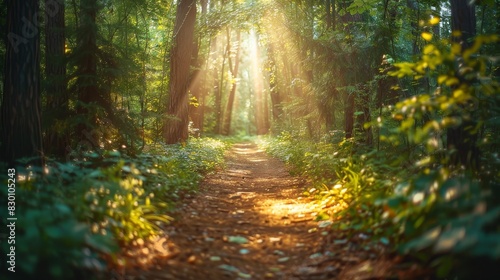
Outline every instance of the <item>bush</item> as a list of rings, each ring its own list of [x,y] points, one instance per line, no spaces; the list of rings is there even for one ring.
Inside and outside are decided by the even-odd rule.
[[[194,191],[202,175],[215,169],[223,163],[223,155],[226,145],[219,141],[208,139],[193,139],[185,145],[163,145],[153,148],[150,152],[133,157],[123,155],[116,151],[108,151],[100,154],[88,153],[79,158],[67,163],[50,161],[43,170],[31,167],[27,169],[16,168],[16,234],[16,276],[20,279],[34,279],[41,275],[53,279],[90,279],[97,271],[105,269],[108,261],[112,261],[120,246],[126,246],[138,238],[146,238],[158,233],[160,229],[158,225],[169,222],[170,218],[166,213],[167,207],[178,199],[178,194],[185,191]],[[2,205],[7,205],[7,188],[1,188],[2,196]],[[2,209],[2,220],[6,220],[7,213]],[[7,243],[3,242],[2,250],[8,251]]]

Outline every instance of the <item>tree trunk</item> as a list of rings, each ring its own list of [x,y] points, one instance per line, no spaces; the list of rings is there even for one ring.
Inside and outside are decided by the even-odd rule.
[[[51,120],[44,141],[44,149],[47,154],[51,154],[58,157],[65,157],[69,143],[69,137],[66,124],[65,123],[69,113],[66,76],[65,37],[65,7],[63,1],[57,2],[54,0],[45,0],[45,13],[47,14],[45,44],[46,42],[45,61],[46,85],[47,103],[46,116],[49,116]]]
[[[277,68],[276,64],[276,60],[274,48],[271,42],[268,46],[268,50],[269,56],[268,54],[269,64],[269,84],[272,110],[273,122],[278,125],[282,123],[283,111],[282,97],[281,97],[279,89]]]
[[[193,42],[194,29],[196,18],[196,0],[181,0],[178,2],[176,19],[174,30],[174,36],[173,47],[171,51],[170,70],[170,91],[167,112],[167,119],[163,128],[165,143],[172,144],[187,140],[188,136],[189,115],[188,114],[188,100],[189,74]]]
[[[200,56],[200,49],[203,45],[202,44],[201,35],[193,41],[193,48],[192,63],[195,67],[190,79],[190,89],[192,96],[196,99],[197,105],[195,106],[193,105],[189,107],[189,113],[191,121],[192,121],[193,129],[196,130],[196,135],[199,136],[203,133],[204,113],[205,105],[205,94],[206,86],[205,88],[206,68],[203,64],[206,58]],[[206,15],[208,6],[208,0],[201,0],[201,14],[202,16]]]
[[[268,131],[268,127],[266,127],[266,114],[264,110],[267,110],[267,104],[265,104],[263,89],[263,79],[259,64],[260,58],[260,53],[258,43],[259,40],[258,35],[253,29],[252,31],[256,39],[252,42],[253,46],[252,47],[256,49],[255,57],[253,58],[252,65],[253,92],[255,100],[254,107],[255,105],[255,113],[256,135],[265,135]]]
[[[229,55],[229,66],[231,73],[231,87],[228,99],[225,113],[224,122],[222,133],[224,135],[230,135],[230,128],[234,103],[237,84],[236,79],[238,75],[239,67],[240,47],[240,43],[241,33],[238,29],[237,34],[236,49],[237,47],[235,58],[234,67],[232,67],[232,61]],[[229,28],[228,30],[228,48],[229,46],[230,39],[229,32]]]
[[[328,29],[332,28],[332,19],[331,4],[331,0],[325,0],[325,16],[326,26]]]
[[[217,72],[214,72],[214,83],[215,97],[215,112],[216,116],[215,131],[216,134],[221,134],[222,130],[223,114],[222,97],[222,93],[224,89],[224,77],[226,60],[229,54],[229,50],[230,49],[226,48],[223,53],[221,69],[220,74],[220,78]],[[213,68],[216,70],[218,69],[215,67]]]
[[[34,158],[32,163],[40,165],[43,163],[42,136],[41,131],[40,90],[40,62],[39,30],[36,25],[37,19],[36,17],[39,13],[39,1],[35,0],[14,1],[7,1],[7,39],[3,96],[1,108],[1,158],[11,166],[19,159],[26,157]]]
[[[203,120],[201,117],[201,111],[203,110],[202,97],[203,85],[201,80],[203,75],[202,64],[203,59],[199,58],[199,51],[200,45],[198,39],[193,40],[193,48],[192,59],[191,63],[194,67],[191,76],[190,74],[189,90],[192,96],[195,100],[196,104],[192,104],[190,100],[189,105],[189,117],[192,122],[192,128],[198,131],[197,136],[202,128],[203,124]]]
[[[345,135],[346,139],[352,138],[353,134],[354,124],[354,116],[355,98],[355,94],[353,93],[347,93],[346,99],[345,118]]]
[[[447,129],[447,149],[452,152],[451,160],[453,164],[465,166],[467,168],[477,167],[479,159],[479,150],[476,145],[477,139],[477,134],[471,131],[477,125],[472,116],[462,116],[464,121],[457,127]],[[476,35],[476,28],[475,5],[471,4],[467,1],[455,0],[451,0],[452,31],[460,31],[461,35],[453,38],[462,46],[462,52],[471,46],[471,39]],[[456,75],[462,83],[468,83],[462,75],[457,71]],[[459,65],[461,58],[457,58],[457,65]]]
[[[95,149],[98,145],[98,138],[94,130],[97,125],[97,111],[98,97],[97,74],[97,46],[96,42],[97,34],[96,20],[97,8],[97,0],[82,0],[80,3],[80,20],[77,35],[77,47],[75,51],[77,55],[77,78],[76,85],[78,96],[78,100],[76,106],[76,112],[80,120],[76,130],[80,144],[85,145],[84,149]]]

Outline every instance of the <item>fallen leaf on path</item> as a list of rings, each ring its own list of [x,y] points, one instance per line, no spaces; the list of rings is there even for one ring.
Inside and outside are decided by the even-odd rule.
[[[322,221],[318,223],[318,227],[320,228],[324,228],[328,226],[332,225],[332,221]]]
[[[239,272],[239,269],[233,266],[225,264],[220,264],[222,265],[217,266],[221,269],[226,271],[235,272]]]
[[[247,249],[241,249],[240,248],[239,253],[244,255],[249,253],[251,252]]]
[[[279,272],[282,270],[278,267],[272,267],[269,269],[273,272]]]
[[[249,274],[241,272],[238,272],[238,276],[244,279],[251,279],[252,276]]]
[[[286,254],[284,252],[279,250],[275,250],[273,253],[276,255],[281,255],[282,256]]]
[[[267,278],[274,278],[275,276],[273,273],[269,272],[265,274],[264,277]]]
[[[228,238],[228,242],[232,243],[243,244],[250,242],[248,240],[248,239],[242,236],[229,236]]]
[[[197,259],[195,255],[191,255],[187,260],[187,262],[191,264],[195,263]]]
[[[281,238],[277,237],[270,237],[270,242],[280,242],[281,240]]]
[[[321,253],[314,253],[316,254],[312,254],[309,258],[313,259],[316,258],[322,257],[324,255]]]

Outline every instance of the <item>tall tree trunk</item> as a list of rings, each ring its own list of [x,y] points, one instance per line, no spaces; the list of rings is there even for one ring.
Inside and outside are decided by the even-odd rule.
[[[46,47],[45,56],[46,89],[47,99],[47,107],[45,115],[51,118],[50,124],[47,130],[44,142],[44,149],[46,153],[61,157],[65,157],[69,143],[69,138],[67,126],[65,123],[69,113],[66,76],[65,37],[65,7],[63,1],[56,2],[55,0],[45,0],[45,13],[47,14],[45,43]]]
[[[332,28],[332,19],[331,4],[331,0],[324,0],[325,2],[325,16],[326,26],[328,29]]]
[[[192,64],[194,65],[195,69],[194,69],[190,79],[190,89],[192,96],[196,99],[197,105],[189,107],[189,112],[190,118],[193,124],[193,129],[197,130],[198,137],[203,131],[204,116],[205,102],[205,90],[206,66],[203,65],[206,58],[200,56],[200,48],[203,46],[201,36],[198,36],[193,42],[193,47]],[[201,14],[202,16],[206,15],[208,6],[208,0],[201,0]]]
[[[39,1],[34,0],[14,1],[7,1],[7,39],[4,84],[1,112],[1,159],[12,165],[20,158],[29,157],[35,157],[33,163],[41,165],[43,161],[43,156],[41,126],[40,95],[40,61],[39,31],[37,26],[35,25],[39,11]]]
[[[229,66],[231,74],[231,87],[227,103],[224,120],[224,124],[222,132],[223,135],[230,135],[230,128],[234,103],[237,84],[236,79],[238,75],[239,68],[240,46],[241,33],[239,29],[237,32],[237,36],[235,44],[236,44],[236,50],[234,66],[232,66],[232,61],[229,55]],[[228,48],[229,46],[230,37],[229,34],[230,32],[228,27],[227,31],[228,33]]]
[[[181,0],[178,2],[176,20],[174,30],[174,39],[170,63],[170,86],[169,99],[167,113],[167,119],[164,125],[164,139],[167,144],[172,144],[187,140],[188,136],[189,115],[188,114],[188,102],[189,74],[193,43],[194,29],[196,18],[196,0]]]
[[[278,77],[276,61],[276,55],[273,44],[269,42],[268,46],[269,80],[269,84],[271,101],[273,121],[276,124],[281,124],[283,115],[283,109],[282,98],[280,94],[278,82]]]
[[[476,145],[477,139],[477,134],[471,130],[477,125],[472,116],[462,116],[462,123],[457,127],[447,129],[447,147],[452,153],[452,164],[462,165],[468,168],[477,167],[479,159],[479,150]],[[475,5],[467,1],[455,0],[451,0],[452,31],[460,31],[460,36],[454,37],[454,40],[460,44],[462,48],[462,52],[471,46],[471,39],[476,35],[476,28]],[[457,71],[456,75],[462,83],[468,83],[462,75]],[[459,68],[461,58],[459,56],[456,63]]]
[[[76,133],[81,144],[85,145],[87,149],[93,149],[98,147],[98,139],[94,130],[97,125],[97,111],[98,97],[97,74],[97,45],[96,41],[97,35],[96,17],[97,11],[97,0],[81,0],[80,5],[80,20],[77,35],[77,47],[75,51],[77,62],[77,79],[76,84],[78,96],[78,100],[76,106],[76,111],[80,121],[76,129]]]
[[[346,107],[344,113],[345,111],[345,136],[347,139],[352,138],[353,134],[354,124],[354,118],[355,98],[355,94],[353,93],[347,93],[346,98]]]
[[[192,96],[195,100],[196,104],[192,104],[190,100],[189,105],[189,117],[192,122],[193,129],[196,129],[199,133],[203,125],[203,121],[201,117],[201,111],[203,110],[202,95],[203,87],[201,79],[203,75],[202,64],[203,59],[199,57],[200,40],[196,38],[193,42],[193,48],[192,59],[191,63],[194,68],[190,76],[189,89]]]
[[[222,94],[224,90],[224,80],[226,60],[228,58],[230,50],[226,47],[223,53],[221,69],[220,73],[220,77],[218,76],[214,76],[214,82],[217,82],[217,85],[214,85],[215,91],[215,107],[216,112],[215,134],[222,134],[223,120],[223,115]],[[218,75],[215,71],[213,75]]]
[[[266,127],[266,114],[264,110],[267,110],[267,103],[266,105],[263,93],[263,79],[259,64],[260,58],[260,53],[258,43],[259,40],[258,35],[253,29],[252,31],[255,37],[252,48],[255,48],[256,52],[252,62],[252,70],[253,88],[253,92],[255,100],[255,113],[256,135],[265,135],[268,131],[268,127]]]

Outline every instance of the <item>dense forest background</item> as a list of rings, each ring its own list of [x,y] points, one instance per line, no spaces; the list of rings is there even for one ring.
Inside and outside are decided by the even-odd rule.
[[[221,164],[225,143],[204,137],[270,135],[266,145],[270,153],[293,165],[296,172],[310,178],[314,187],[310,194],[326,205],[319,218],[336,220],[334,225],[345,231],[368,231],[374,240],[380,240],[436,269],[439,276],[468,275],[476,265],[493,271],[500,257],[500,99],[499,95],[500,1],[422,0],[303,0],[281,1],[252,0],[47,0],[3,1],[0,8],[1,55],[1,125],[0,154],[6,170],[17,165],[17,205],[27,219],[18,226],[18,238],[24,238],[24,246],[45,235],[37,254],[21,266],[27,276],[46,270],[55,278],[74,272],[74,260],[91,270],[112,259],[102,259],[116,251],[116,239],[120,245],[155,231],[155,222],[168,222],[169,217],[160,212],[178,199],[178,190],[190,189],[207,172]],[[44,255],[68,256],[67,263],[47,265]],[[129,206],[111,212],[113,201]],[[61,215],[37,221],[54,210]],[[28,254],[30,247],[18,248],[18,255]],[[66,237],[68,246],[51,244]],[[87,231],[74,227],[81,223],[88,225]],[[81,247],[91,248],[90,254],[80,252]],[[8,190],[1,191],[7,205]],[[80,261],[89,258],[97,263]]]

